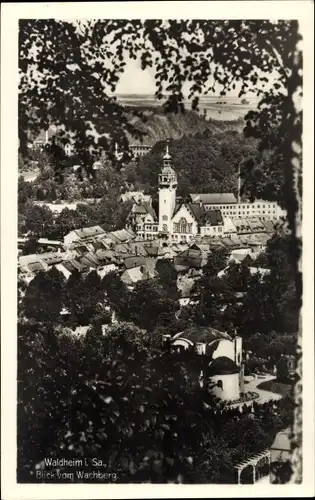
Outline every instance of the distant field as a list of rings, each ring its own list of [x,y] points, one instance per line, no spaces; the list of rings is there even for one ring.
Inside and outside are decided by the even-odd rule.
[[[210,96],[204,96],[200,98],[199,105],[201,113],[206,110],[208,119],[210,118],[225,121],[229,121],[238,120],[239,118],[243,118],[248,111],[255,108],[257,103],[256,99],[247,100],[246,104],[242,103],[240,99],[233,97],[227,97],[223,98]],[[145,106],[156,108],[161,107],[163,101],[156,100],[154,96],[144,95],[122,95],[117,97],[119,101],[126,106],[140,107]],[[187,110],[191,108],[191,102],[185,99],[184,103]]]
[[[271,380],[270,380],[263,382],[256,387],[259,389],[264,390],[276,393],[281,395],[284,397],[290,395],[292,390],[292,385],[291,384],[287,384],[280,382],[275,379]]]

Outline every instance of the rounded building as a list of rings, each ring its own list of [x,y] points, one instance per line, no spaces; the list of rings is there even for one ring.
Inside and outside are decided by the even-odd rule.
[[[234,401],[240,399],[240,367],[231,359],[225,356],[220,356],[209,363],[208,368],[205,374],[205,378],[207,379],[209,389],[213,395],[223,401]]]
[[[244,393],[244,389],[242,355],[242,338],[237,336],[233,337],[225,332],[222,332],[211,327],[191,327],[179,333],[172,337],[166,335],[164,340],[168,340],[171,348],[179,352],[183,350],[193,349],[200,355],[206,356],[207,367],[201,377],[202,383],[207,385],[209,390],[213,394],[221,401],[235,401],[240,399],[241,393]]]

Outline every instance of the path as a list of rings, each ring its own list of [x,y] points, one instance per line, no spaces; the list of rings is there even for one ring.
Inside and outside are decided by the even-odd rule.
[[[249,382],[245,384],[245,392],[251,391],[255,392],[260,396],[254,401],[260,404],[262,404],[271,400],[278,400],[283,397],[279,394],[264,390],[258,388],[256,387],[263,382],[271,380],[276,379],[276,376],[267,374],[267,375],[260,376],[254,375],[256,376],[249,376],[244,378]]]

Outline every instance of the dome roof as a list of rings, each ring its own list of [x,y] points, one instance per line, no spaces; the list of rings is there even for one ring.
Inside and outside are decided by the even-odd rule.
[[[172,167],[168,166],[164,166],[161,171],[162,174],[167,175],[176,175],[174,169],[173,171]]]
[[[240,369],[239,368],[234,361],[233,361],[229,358],[225,356],[222,356],[217,358],[210,362],[208,366],[207,373],[208,376],[219,375],[225,375],[238,373]]]
[[[184,338],[189,340],[194,343],[204,343],[209,344],[215,340],[227,340],[232,341],[232,338],[226,333],[215,329],[211,327],[191,327],[175,335],[174,340],[177,338]]]

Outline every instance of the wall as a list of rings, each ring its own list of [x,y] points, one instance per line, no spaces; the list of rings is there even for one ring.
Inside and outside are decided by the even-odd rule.
[[[216,384],[218,381],[222,381],[222,388],[215,385],[214,387],[210,389],[212,393],[221,400],[226,401],[235,400],[239,399],[240,395],[239,386],[239,373],[223,375],[216,375],[212,376],[210,380],[210,384],[212,383]]]
[[[196,220],[192,215],[185,205],[182,205],[171,221],[171,229],[170,231],[173,235],[172,240],[177,242],[184,241],[191,241],[198,232],[198,224]],[[186,219],[187,224],[191,224],[191,230],[187,233],[174,232],[174,223],[177,225],[182,218]]]
[[[224,232],[224,226],[201,226],[200,228],[200,232],[201,236],[212,236],[216,235],[223,236]]]
[[[217,348],[213,353],[212,358],[215,359],[223,356],[228,358],[234,361],[234,341],[224,340],[225,339],[221,340],[220,341]],[[211,342],[209,345],[211,351]],[[213,342],[217,342],[216,340]]]
[[[245,217],[260,216],[266,219],[279,218],[283,214],[283,210],[281,210],[277,203],[264,201],[265,200],[258,200],[252,203],[248,203],[244,202],[231,204],[205,204],[204,206],[206,210],[215,209],[220,209],[222,213],[223,217]]]
[[[159,231],[163,231],[164,224],[167,228],[167,232],[171,232],[172,228],[172,217],[174,210],[175,206],[176,194],[176,189],[171,187],[169,188],[164,187],[159,189]]]

